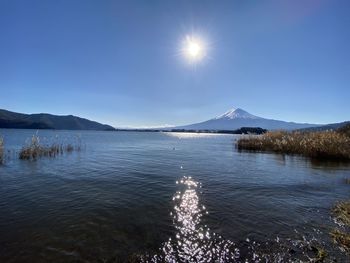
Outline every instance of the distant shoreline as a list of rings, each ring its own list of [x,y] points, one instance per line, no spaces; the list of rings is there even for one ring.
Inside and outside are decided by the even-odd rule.
[[[257,127],[243,127],[239,129],[233,130],[197,130],[175,129],[112,129],[101,130],[83,129],[46,129],[24,128],[6,128],[0,127],[0,129],[9,129],[20,130],[18,129],[27,130],[40,130],[63,131],[97,131],[126,132],[163,132],[186,133],[199,133],[222,134],[247,134],[256,135],[263,134],[267,132],[267,131],[268,130]]]
[[[222,134],[250,134],[254,135],[263,134],[267,132],[267,130],[259,127],[242,127],[242,128],[234,130],[196,130],[188,129],[190,130],[184,129],[117,129],[114,131],[122,131],[141,132],[166,132],[187,133],[201,133]]]

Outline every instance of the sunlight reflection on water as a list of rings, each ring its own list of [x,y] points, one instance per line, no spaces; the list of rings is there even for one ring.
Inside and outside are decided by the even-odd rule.
[[[159,254],[152,257],[149,261],[145,260],[145,262],[228,262],[239,256],[239,250],[233,247],[233,242],[227,240],[223,240],[220,236],[210,232],[210,229],[205,225],[201,224],[202,215],[207,213],[205,206],[201,205],[199,201],[198,190],[202,185],[198,182],[194,181],[191,177],[183,177],[181,180],[176,182],[182,189],[174,194],[173,201],[175,202],[174,213],[171,213],[176,231],[176,235],[174,239],[170,238],[162,247]]]
[[[284,239],[277,236],[275,239],[268,239],[262,243],[250,240],[249,238],[236,244],[211,231],[209,227],[202,222],[202,217],[208,213],[205,206],[200,204],[200,193],[201,183],[194,180],[190,177],[185,176],[175,183],[181,188],[173,195],[174,211],[170,213],[173,220],[173,225],[176,230],[175,237],[169,239],[162,246],[157,254],[153,255],[146,255],[141,257],[141,262],[169,262],[173,263],[178,262],[270,262],[318,262],[324,259],[319,255],[322,255],[323,248],[326,244],[320,241],[318,237],[321,233],[318,229],[314,229],[314,234],[310,236],[300,233],[295,228],[296,238],[290,238]],[[333,262],[331,258],[329,262]]]
[[[229,136],[226,134],[208,133],[198,133],[190,132],[192,133],[184,132],[165,132],[163,133],[171,137],[175,137],[179,139],[186,139],[201,138],[205,138],[223,136]]]

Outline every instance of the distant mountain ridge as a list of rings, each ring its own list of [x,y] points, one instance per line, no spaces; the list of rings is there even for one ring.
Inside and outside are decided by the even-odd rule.
[[[111,126],[75,116],[71,115],[63,116],[54,115],[45,113],[33,114],[28,114],[18,113],[0,109],[0,128],[9,128],[32,129],[46,129],[69,130],[116,130]]]
[[[280,130],[278,129],[288,130],[301,129],[322,126],[318,124],[301,123],[289,122],[278,120],[268,119],[260,117],[253,115],[242,109],[238,108],[233,108],[223,114],[216,117],[212,119],[206,121],[188,125],[174,127],[177,129],[200,130],[232,130],[239,129],[242,127],[258,127],[269,130]]]

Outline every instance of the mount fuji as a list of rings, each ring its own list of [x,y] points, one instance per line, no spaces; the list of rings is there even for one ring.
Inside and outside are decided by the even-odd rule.
[[[197,130],[234,130],[239,129],[243,127],[258,127],[269,130],[276,130],[280,129],[287,130],[300,129],[314,127],[321,125],[315,124],[301,123],[289,122],[264,118],[253,115],[242,109],[238,108],[233,108],[223,114],[218,116],[214,118],[203,122],[182,126],[175,127],[176,129]]]

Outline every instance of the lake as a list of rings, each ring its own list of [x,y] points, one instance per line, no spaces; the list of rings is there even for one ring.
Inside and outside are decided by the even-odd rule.
[[[2,129],[0,135],[4,138],[7,157],[4,165],[0,166],[0,262],[122,262],[142,257],[144,261],[203,262],[215,259],[222,262],[237,262],[265,260],[275,262],[312,257],[319,246],[327,250],[329,260],[348,261],[349,257],[332,243],[329,232],[337,226],[331,216],[330,210],[336,201],[349,199],[350,185],[345,181],[350,179],[350,166],[345,164],[317,162],[309,159],[266,153],[237,152],[234,144],[239,135],[173,133],[75,131],[60,131],[40,130],[38,134],[42,141],[58,140],[66,142],[81,140],[83,146],[81,151],[63,154],[55,158],[43,158],[36,161],[19,160],[17,156],[19,150],[37,131]]]

